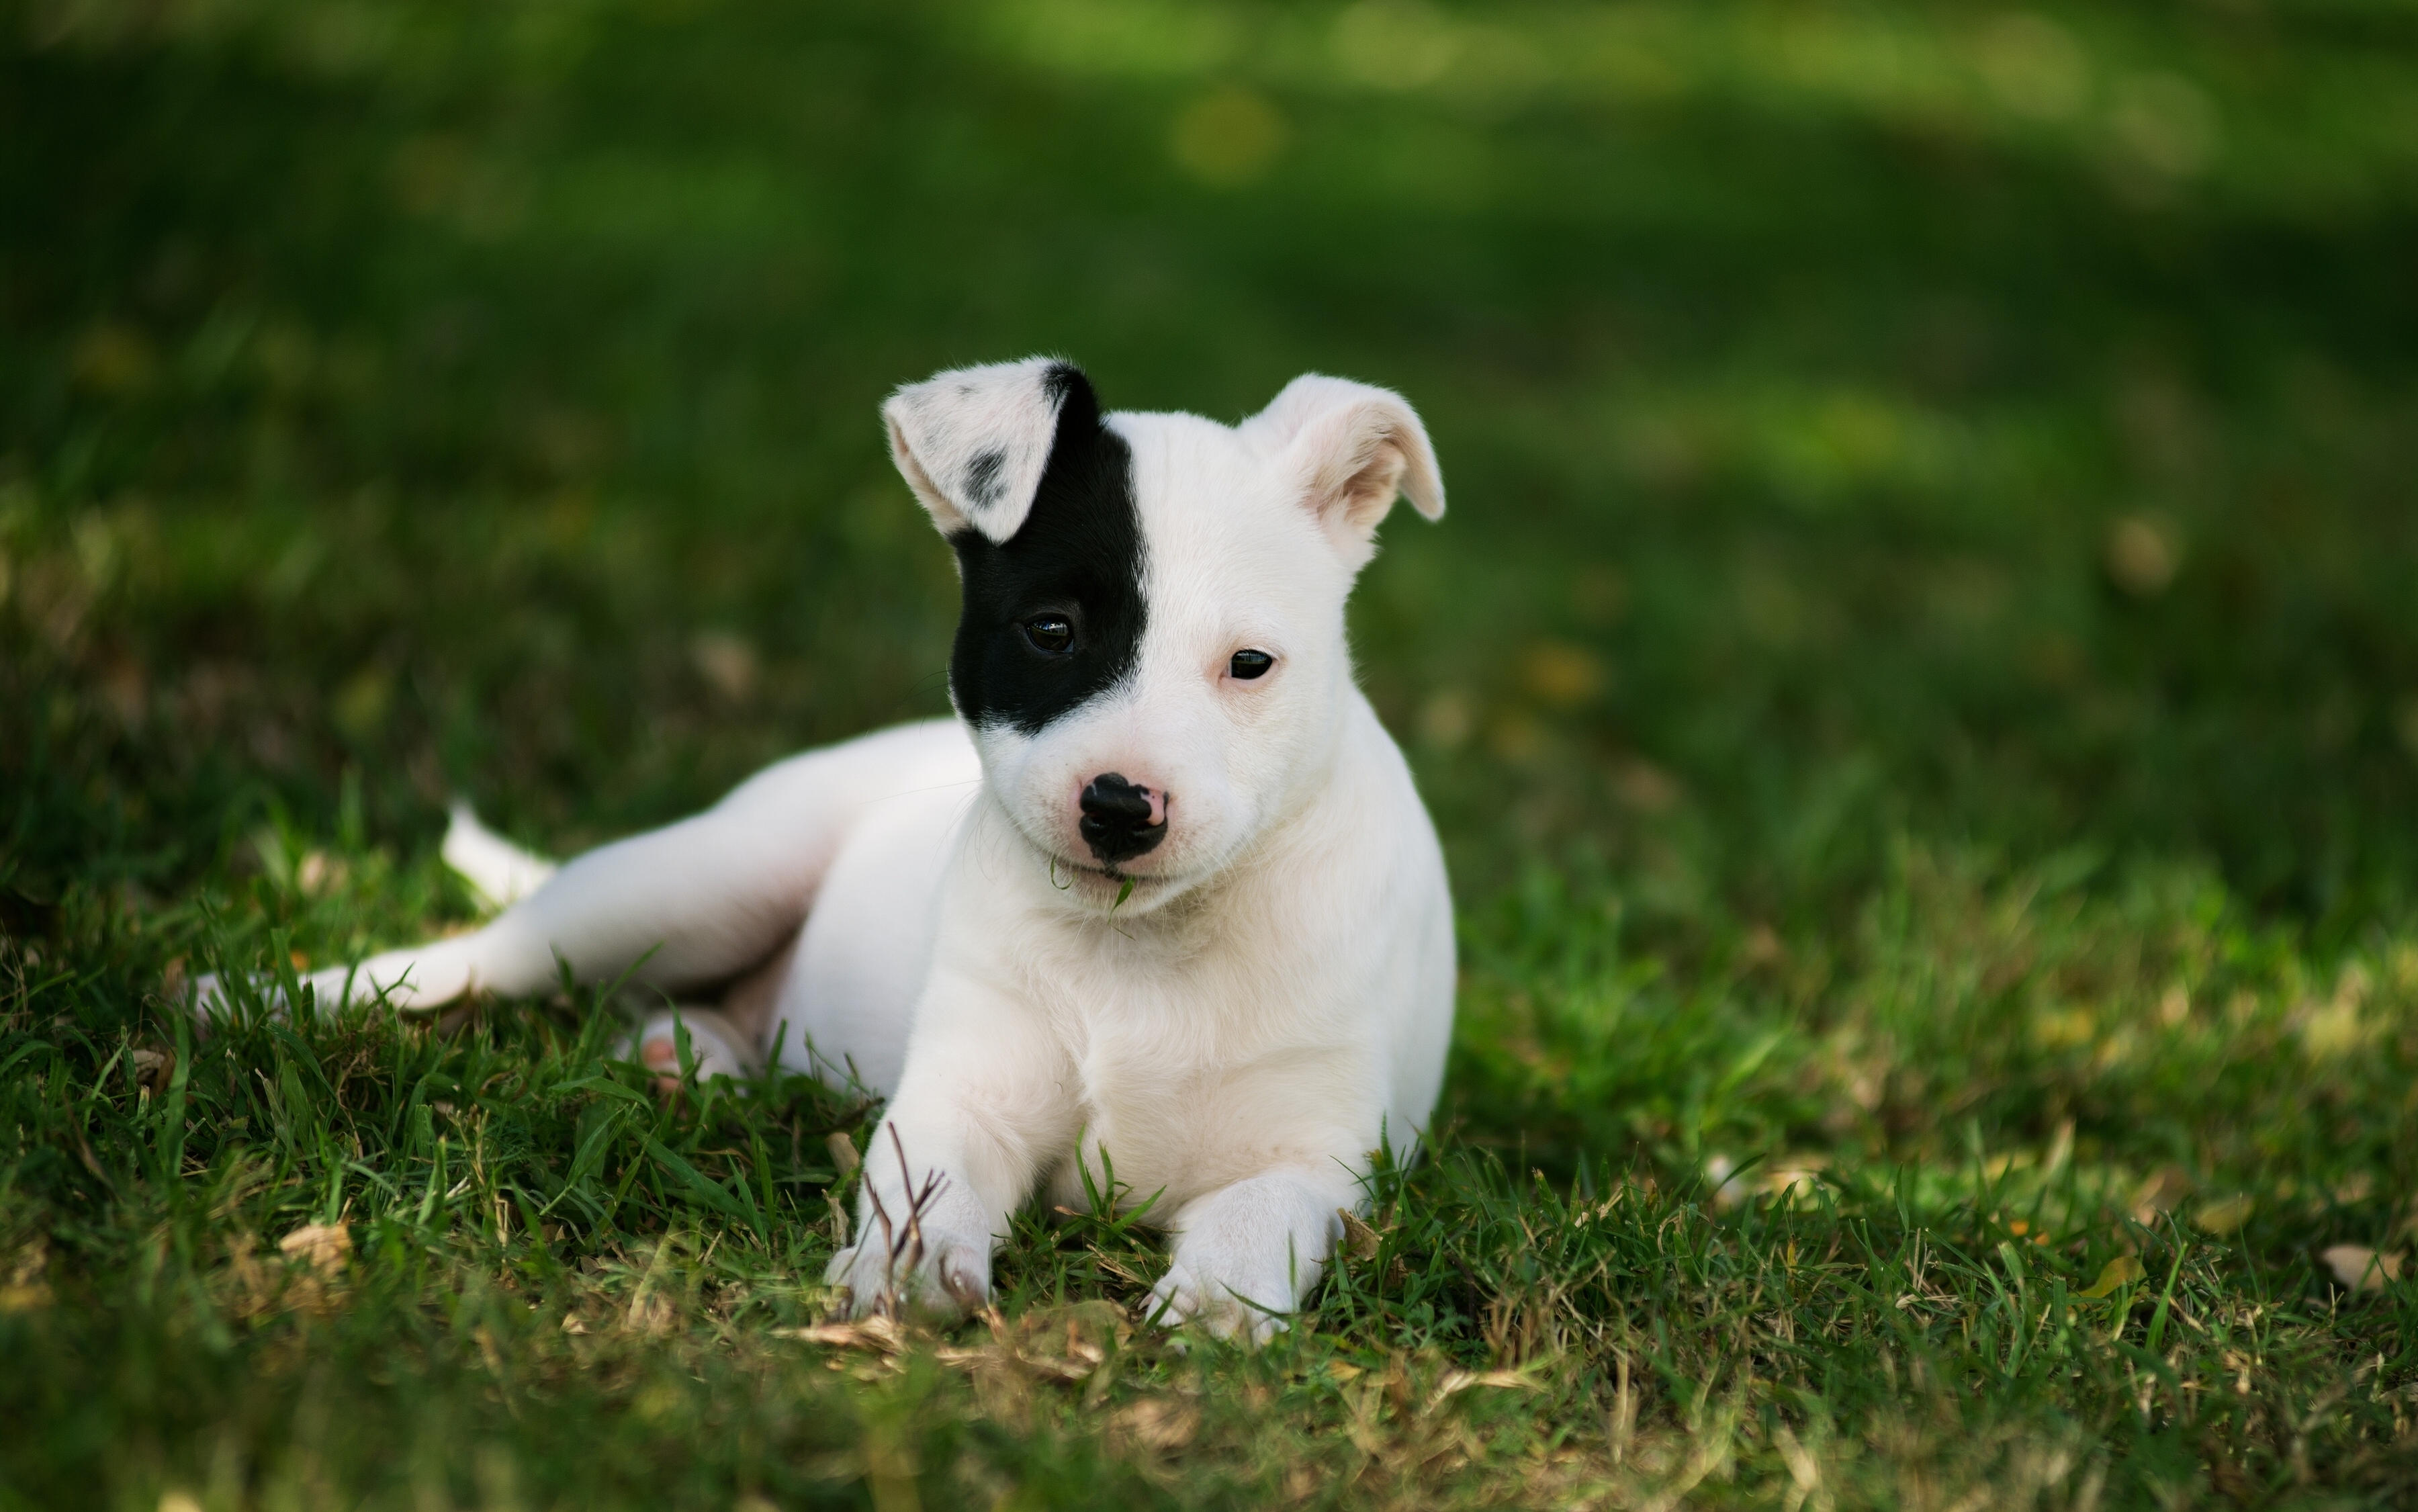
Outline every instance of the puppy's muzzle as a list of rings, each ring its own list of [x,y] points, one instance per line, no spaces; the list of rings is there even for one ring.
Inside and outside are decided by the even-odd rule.
[[[1111,866],[1145,853],[1160,843],[1167,832],[1167,796],[1127,781],[1121,773],[1110,772],[1095,776],[1078,795],[1081,815],[1078,829],[1098,862]]]

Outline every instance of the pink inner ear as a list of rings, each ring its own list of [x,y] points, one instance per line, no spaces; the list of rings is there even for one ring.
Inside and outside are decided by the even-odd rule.
[[[885,415],[885,426],[895,465],[904,480],[932,517],[936,526],[944,535],[966,527],[967,522],[963,514],[937,485],[909,448],[903,430],[896,419]]]
[[[1366,533],[1374,529],[1399,496],[1408,459],[1389,435],[1382,436],[1367,451],[1366,459],[1342,485],[1337,503],[1345,521],[1355,530]]]
[[[1443,512],[1442,490],[1424,435],[1414,413],[1398,397],[1380,390],[1363,390],[1372,396],[1340,405],[1304,425],[1292,449],[1307,465],[1307,501],[1350,555],[1361,553],[1398,496],[1407,496],[1422,513],[1432,519]]]

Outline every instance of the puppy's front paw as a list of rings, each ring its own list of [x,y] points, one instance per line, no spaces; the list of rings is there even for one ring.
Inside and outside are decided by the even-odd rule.
[[[878,1231],[835,1255],[827,1271],[826,1283],[848,1289],[850,1318],[914,1311],[953,1319],[986,1305],[990,1271],[988,1236],[976,1238],[936,1231],[926,1227],[921,1233],[921,1254],[893,1254]]]
[[[1213,1277],[1206,1266],[1179,1255],[1154,1289],[1150,1319],[1167,1325],[1198,1322],[1220,1338],[1239,1338],[1257,1348],[1290,1327],[1288,1321],[1270,1309],[1288,1305],[1291,1290],[1282,1280],[1263,1276],[1258,1285],[1247,1284],[1222,1266]]]

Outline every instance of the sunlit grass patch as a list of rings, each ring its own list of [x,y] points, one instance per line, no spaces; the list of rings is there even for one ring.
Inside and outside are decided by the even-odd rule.
[[[820,1271],[841,1236],[834,1202],[852,1165],[832,1139],[864,1124],[869,1105],[797,1077],[656,1098],[638,1068],[604,1061],[615,1021],[596,1001],[492,1007],[447,1030],[358,1010],[329,1023],[251,1012],[213,1037],[94,1036],[79,1027],[71,981],[15,986],[6,1044],[12,1123],[28,1138],[9,1168],[6,1332],[60,1383],[99,1381],[138,1338],[190,1339],[139,1395],[86,1394],[60,1448],[130,1435],[102,1478],[111,1500],[201,1495],[497,1496],[497,1476],[610,1502],[712,1482],[786,1500],[892,1478],[933,1497],[1045,1487],[1093,1499],[1118,1486],[1179,1504],[1312,1495],[1673,1499],[1711,1484],[1853,1500],[2017,1484],[2054,1503],[2212,1463],[2250,1487],[2313,1472],[2383,1486],[2405,1412],[2399,1392],[2368,1389],[2403,1305],[2398,1282],[2346,1311],[2313,1255],[2373,1194],[2266,1191],[2227,1213],[2105,1154],[2068,1119],[2041,1145],[1984,1150],[1970,1108],[1888,1141],[1706,1169],[1684,1142],[1558,1155],[1553,1178],[1447,1136],[1409,1168],[1382,1166],[1327,1282],[1290,1330],[1260,1352],[1149,1328],[1146,1291],[1164,1258],[1107,1170],[1087,1211],[1028,1209],[1001,1254],[996,1310],[959,1326],[834,1324]],[[1752,1098],[1752,1065],[1719,1095]],[[1780,1066],[1822,1063],[1796,1042]]]

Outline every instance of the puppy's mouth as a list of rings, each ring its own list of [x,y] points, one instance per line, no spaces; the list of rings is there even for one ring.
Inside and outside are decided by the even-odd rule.
[[[1050,883],[1064,893],[1080,890],[1086,896],[1108,895],[1113,908],[1123,905],[1138,891],[1164,886],[1178,879],[1163,873],[1136,871],[1115,864],[1083,861],[1053,852],[1048,859]]]
[[[1112,863],[1104,864],[1053,853],[1049,859],[1053,876],[1062,881],[1073,874],[1119,884],[1129,881],[1139,884],[1164,881],[1170,879],[1161,874],[1137,871]]]

